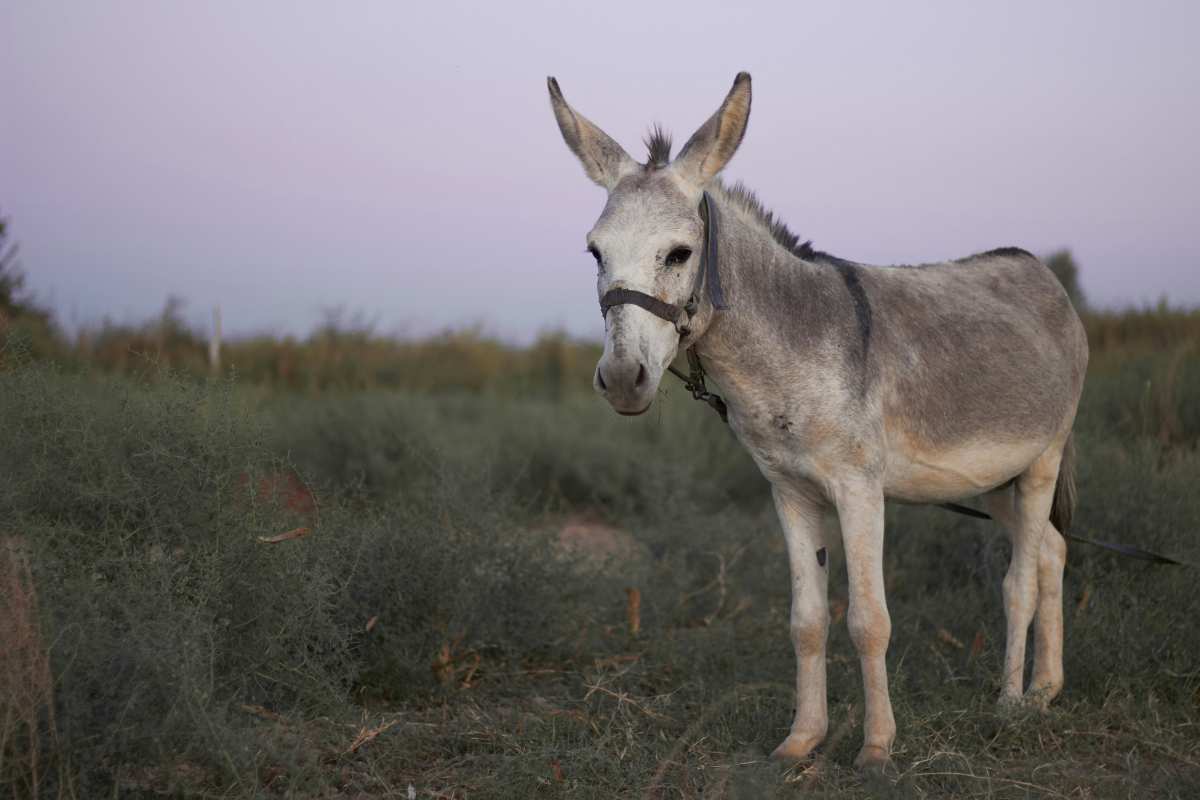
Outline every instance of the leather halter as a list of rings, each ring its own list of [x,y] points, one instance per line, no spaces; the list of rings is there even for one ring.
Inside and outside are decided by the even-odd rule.
[[[715,311],[728,308],[721,286],[718,267],[718,216],[716,206],[709,193],[704,191],[699,209],[705,224],[704,239],[700,262],[689,298],[682,306],[664,301],[640,291],[623,288],[610,289],[599,301],[603,318],[611,308],[621,305],[635,305],[672,324],[682,339],[691,333],[690,322],[699,309],[702,291],[707,282],[710,303]],[[704,371],[693,343],[686,351],[690,371],[687,376],[672,366],[667,366],[670,372],[684,382],[685,387],[695,399],[704,401],[714,409],[724,422],[728,422],[726,405],[720,396],[707,391]]]
[[[699,265],[690,296],[683,305],[672,304],[640,291],[624,288],[611,289],[601,298],[600,305],[603,318],[615,306],[630,304],[638,306],[658,317],[673,324],[682,337],[690,333],[688,326],[693,316],[697,313],[704,284],[708,284],[710,301],[714,309],[723,309],[727,308],[720,282],[718,267],[718,218],[715,204],[706,190],[701,197],[700,214],[705,223],[704,242]]]

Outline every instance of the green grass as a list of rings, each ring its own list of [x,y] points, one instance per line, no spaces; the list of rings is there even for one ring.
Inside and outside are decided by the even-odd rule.
[[[1200,616],[1195,571],[1152,566],[1072,545],[1066,577],[1066,690],[1048,714],[1000,715],[994,707],[1004,638],[1000,583],[1009,555],[1006,540],[989,525],[935,509],[890,507],[885,569],[894,634],[888,660],[897,721],[896,782],[869,782],[851,766],[861,738],[861,685],[844,620],[830,629],[830,739],[815,762],[787,772],[765,761],[790,724],[794,664],[787,630],[788,568],[767,488],[743,450],[713,414],[673,386],[646,418],[622,420],[587,393],[489,389],[461,392],[266,393],[226,381],[107,379],[21,363],[0,374],[0,535],[31,564],[36,616],[54,677],[53,704],[0,737],[0,788],[18,796],[403,797],[411,784],[419,797],[1200,797]],[[1200,564],[1200,360],[1195,350],[1096,359],[1080,415],[1080,533],[1156,549]],[[565,554],[554,543],[565,520],[582,517],[630,532],[639,547],[630,557],[602,565]],[[843,563],[834,549],[831,590],[835,605],[846,597]],[[626,619],[629,587],[641,594],[640,632],[633,634]],[[259,541],[299,527],[308,534],[274,544]],[[38,766],[29,765],[30,741],[40,742]],[[11,592],[0,614],[18,609]]]

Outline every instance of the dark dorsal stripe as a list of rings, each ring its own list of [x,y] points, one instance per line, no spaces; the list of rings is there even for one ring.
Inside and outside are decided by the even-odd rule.
[[[862,377],[860,389],[865,393],[868,381],[868,359],[873,323],[873,316],[870,302],[861,280],[861,267],[844,259],[819,251],[814,251],[812,261],[819,264],[826,264],[836,269],[841,277],[851,299],[860,339],[860,348],[854,356]]]
[[[872,327],[872,310],[865,289],[862,284],[858,267],[840,259],[832,258],[831,262],[840,274],[852,299],[856,319],[861,341],[861,356],[865,368],[869,350]]]

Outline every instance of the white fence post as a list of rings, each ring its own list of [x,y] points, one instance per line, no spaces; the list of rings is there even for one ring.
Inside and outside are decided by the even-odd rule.
[[[211,372],[217,375],[220,371],[221,327],[221,312],[219,307],[214,307],[212,313],[212,328],[209,342],[208,353]]]

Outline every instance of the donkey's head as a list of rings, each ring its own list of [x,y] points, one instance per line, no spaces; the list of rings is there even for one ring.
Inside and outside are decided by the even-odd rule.
[[[599,298],[615,297],[618,301],[605,310],[606,343],[594,377],[594,386],[620,414],[637,415],[649,408],[663,373],[676,355],[682,337],[691,343],[701,336],[712,311],[706,298],[700,297],[698,306],[673,321],[670,308],[683,310],[696,286],[706,232],[700,206],[705,190],[734,154],[744,134],[751,105],[751,78],[740,72],[722,105],[692,136],[674,161],[670,160],[670,140],[657,130],[648,142],[650,153],[646,164],[638,164],[613,139],[567,104],[554,77],[547,79],[553,110],[566,143],[581,161],[588,176],[609,192],[605,208],[587,236],[587,249],[595,259],[598,271],[597,286]],[[608,294],[613,290],[624,290],[641,298],[631,300]]]

